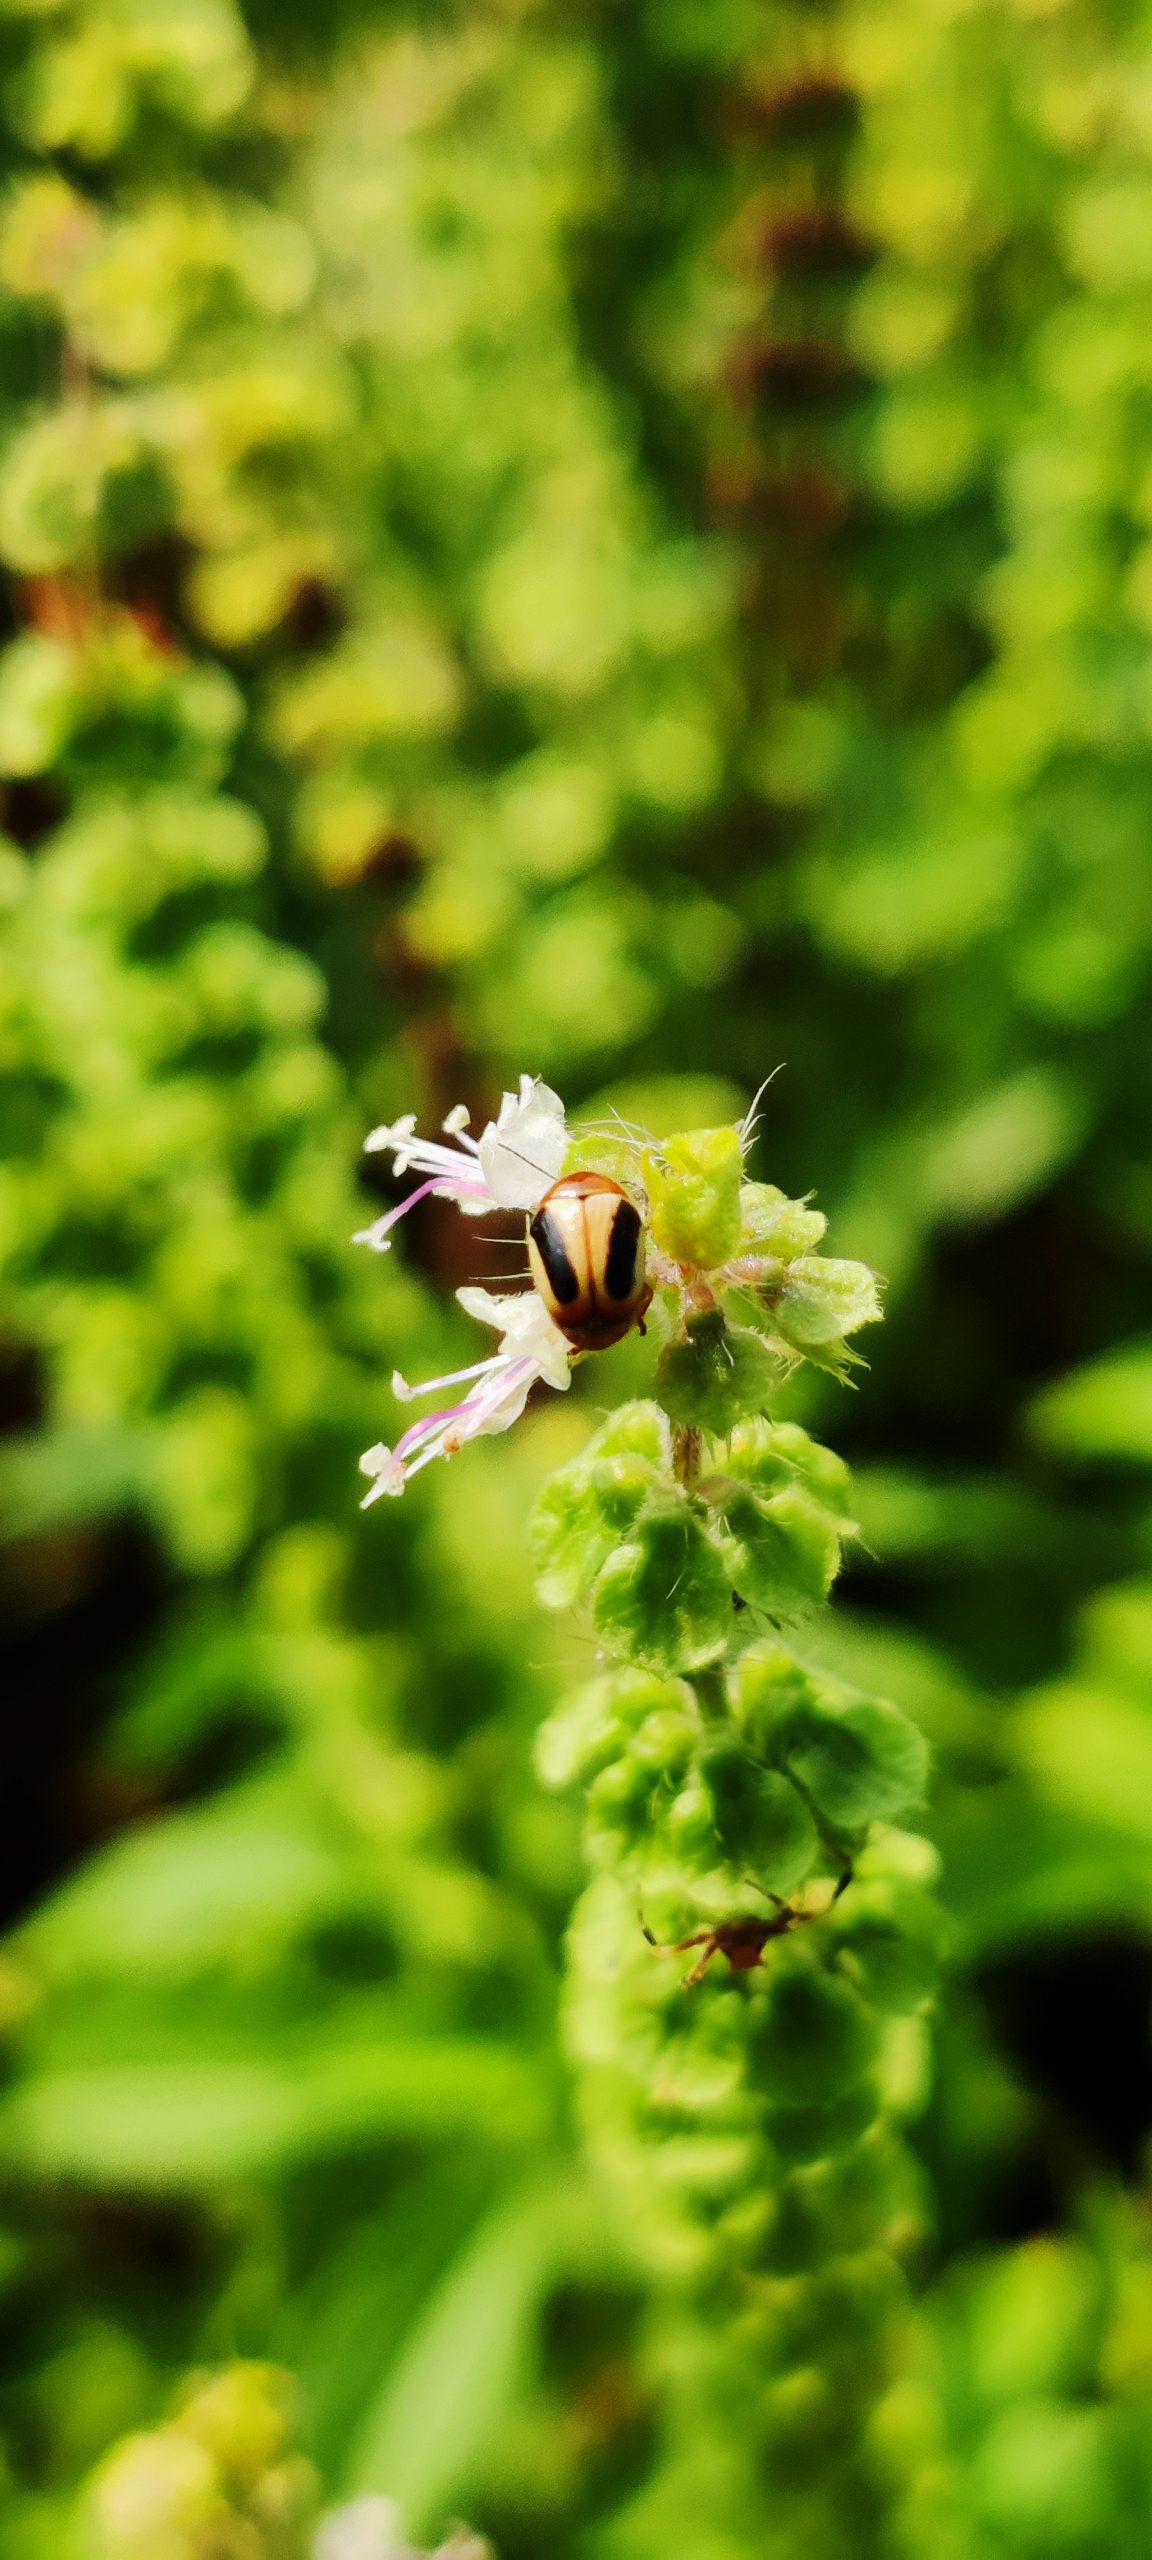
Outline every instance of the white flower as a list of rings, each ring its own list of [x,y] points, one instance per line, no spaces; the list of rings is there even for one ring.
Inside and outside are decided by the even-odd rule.
[[[320,2523],[314,2543],[314,2560],[411,2560],[411,2551],[403,2532],[399,2509],[392,2500],[379,2497],[365,2497],[331,2513]]]
[[[466,1312],[497,1329],[502,1339],[498,1351],[454,1373],[410,1387],[397,1371],[392,1388],[400,1401],[467,1384],[466,1395],[413,1423],[393,1448],[381,1442],[362,1454],[359,1468],[373,1481],[361,1507],[402,1493],[408,1480],[433,1459],[454,1454],[469,1439],[509,1428],[521,1415],[532,1387],[540,1380],[560,1392],[570,1385],[571,1350],[532,1288],[518,1295],[498,1295],[476,1286],[456,1293]],[[371,1132],[366,1149],[392,1152],[394,1172],[418,1171],[427,1177],[408,1198],[355,1237],[377,1251],[389,1250],[392,1228],[418,1200],[429,1194],[453,1199],[471,1216],[491,1209],[528,1211],[535,1207],[562,1170],[568,1142],[563,1103],[540,1079],[523,1075],[518,1094],[504,1094],[498,1116],[476,1141],[467,1134],[468,1111],[459,1105],[442,1124],[452,1146],[416,1137],[414,1114]]]
[[[360,1470],[374,1480],[360,1507],[365,1508],[383,1496],[400,1496],[410,1478],[434,1459],[455,1454],[470,1438],[507,1430],[521,1415],[532,1387],[539,1381],[561,1392],[570,1385],[572,1353],[534,1291],[501,1297],[476,1286],[456,1292],[464,1311],[497,1328],[502,1337],[500,1350],[460,1371],[410,1387],[398,1371],[393,1376],[393,1390],[401,1402],[470,1382],[466,1396],[411,1425],[393,1449],[379,1442],[361,1456]]]
[[[371,2495],[333,2512],[321,2521],[314,2544],[314,2560],[491,2560],[490,2546],[460,2526],[434,2554],[420,2554],[405,2537],[399,2509],[392,2500]]]
[[[453,1199],[468,1215],[479,1215],[490,1209],[534,1209],[563,1167],[568,1142],[563,1103],[540,1079],[522,1075],[518,1095],[504,1094],[496,1122],[489,1122],[478,1141],[467,1134],[469,1114],[458,1105],[442,1124],[451,1146],[415,1136],[415,1114],[374,1129],[365,1142],[365,1152],[391,1152],[397,1176],[414,1169],[427,1177],[404,1201],[357,1234],[354,1240],[381,1252],[390,1248],[391,1230],[416,1202],[428,1195]]]

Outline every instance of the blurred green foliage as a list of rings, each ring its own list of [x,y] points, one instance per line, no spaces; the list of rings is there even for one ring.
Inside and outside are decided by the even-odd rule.
[[[390,1368],[453,1365],[452,1284],[492,1273],[432,1207],[403,1266],[354,1254],[359,1138],[380,1115],[491,1104],[523,1066],[593,1119],[611,1102],[658,1130],[731,1118],[772,1068],[758,1172],[830,1213],[836,1248],[885,1272],[887,1322],[851,1395],[819,1378],[792,1405],[852,1455],[864,1535],[819,1644],[829,1672],[896,1698],[929,1738],[951,1957],[934,2077],[907,2090],[935,2230],[919,2269],[939,2345],[915,2392],[944,2411],[972,2551],[991,2560],[1137,2560],[1152,2540],[1152,2335],[1145,2146],[1152,2119],[1152,1364],[1148,1312],[1152,748],[1148,16],[1135,2],[655,0],[627,11],[340,0],[6,0],[0,14],[0,557],[3,563],[0,1062],[0,1590],[8,1631],[0,2160],[4,2560],[55,2560],[141,2439],[168,2447],[185,2374],[287,2367],[323,2502],[394,2496],[425,2543],[463,2510],[517,2560],[750,2560],[711,2532],[706,2468],[685,2512],[660,2415],[686,2387],[630,2243],[580,2159],[554,2033],[558,1938],[580,1874],[574,1820],[531,1776],[531,1735],[588,1649],[540,1624],[525,1543],[532,1495],[612,1401],[651,1378],[633,1342],[566,1400],[359,1521],[356,1452],[391,1423]],[[185,2560],[274,2560],[308,2527],[183,2427]]]

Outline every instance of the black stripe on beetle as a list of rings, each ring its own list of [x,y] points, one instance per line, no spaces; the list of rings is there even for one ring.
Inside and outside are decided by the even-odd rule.
[[[571,1305],[581,1295],[581,1281],[569,1257],[557,1219],[544,1207],[535,1214],[529,1225],[529,1234],[538,1251],[554,1298],[561,1307]]]
[[[616,1301],[623,1302],[632,1297],[635,1287],[641,1220],[635,1205],[626,1198],[620,1201],[613,1222],[603,1269],[603,1286],[607,1294]]]

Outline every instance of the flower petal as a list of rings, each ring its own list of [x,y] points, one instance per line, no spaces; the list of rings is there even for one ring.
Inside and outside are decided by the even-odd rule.
[[[504,1094],[496,1123],[489,1123],[478,1142],[479,1159],[491,1199],[499,1207],[532,1209],[562,1170],[568,1142],[563,1103],[555,1092],[538,1079],[522,1076],[519,1095]]]
[[[467,1314],[500,1330],[504,1349],[509,1356],[529,1358],[550,1386],[562,1391],[570,1384],[572,1350],[552,1321],[535,1289],[504,1295],[489,1292],[480,1287],[464,1287],[455,1294]]]

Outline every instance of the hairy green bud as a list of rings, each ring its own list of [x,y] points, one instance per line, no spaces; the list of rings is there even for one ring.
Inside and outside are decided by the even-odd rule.
[[[685,1133],[663,1142],[658,1154],[650,1154],[645,1163],[653,1235],[659,1248],[677,1263],[707,1272],[723,1264],[738,1250],[741,1232],[741,1186],[743,1159],[740,1132],[731,1126]]]

